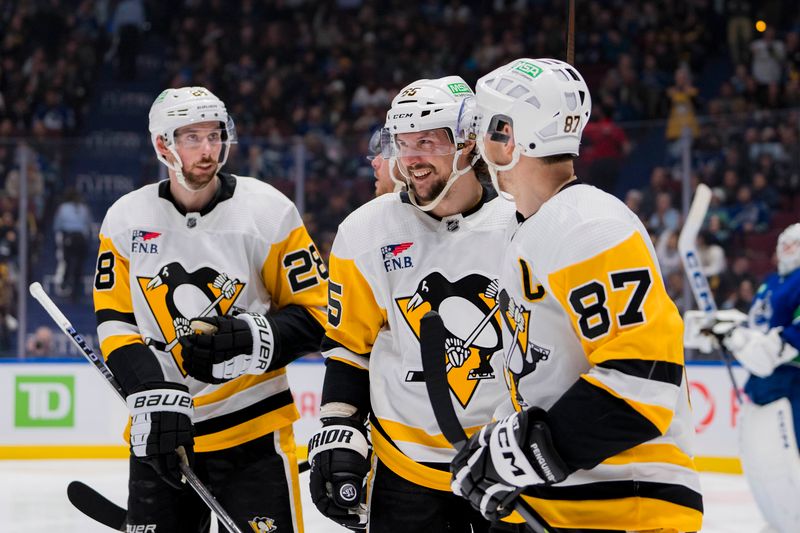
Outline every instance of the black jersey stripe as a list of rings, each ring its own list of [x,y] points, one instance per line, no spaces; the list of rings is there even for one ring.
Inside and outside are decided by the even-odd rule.
[[[608,360],[598,364],[598,367],[615,370],[631,376],[672,384],[676,386],[680,386],[683,378],[683,365],[669,362],[637,359],[616,359],[614,360]]]
[[[117,321],[133,325],[137,325],[134,313],[126,313],[111,309],[100,309],[95,312],[97,324],[99,325],[106,322],[113,321]]]
[[[197,437],[217,433],[231,428],[243,423],[248,422],[262,415],[276,410],[292,403],[293,399],[290,390],[284,390],[239,410],[206,420],[194,423]]]
[[[551,408],[548,412],[549,423],[556,449],[572,470],[592,468],[603,461],[639,444],[649,441],[661,435],[657,427],[625,401],[591,384],[583,379],[578,379]]]
[[[534,486],[526,488],[524,492],[526,496],[548,500],[565,500],[569,501],[592,500],[605,500],[638,497],[657,499],[703,512],[703,502],[701,494],[683,485],[647,481],[623,480],[591,483],[572,486]]]
[[[323,339],[321,345],[321,351],[323,352],[334,349],[338,348],[342,348],[362,357],[369,357],[371,352],[362,353],[358,353],[338,342],[332,339],[326,335]]]

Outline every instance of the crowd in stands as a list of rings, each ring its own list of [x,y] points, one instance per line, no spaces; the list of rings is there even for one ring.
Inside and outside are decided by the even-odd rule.
[[[130,0],[27,0],[2,4],[0,18],[0,139],[25,136],[37,141],[86,134],[84,124],[98,72],[108,49],[118,50],[121,79],[136,79],[136,54],[141,41],[154,40],[166,60],[159,86],[204,85],[223,98],[235,120],[240,141],[228,164],[230,170],[268,181],[292,197],[298,157],[302,157],[306,225],[325,254],[340,220],[372,195],[371,170],[364,158],[370,133],[381,126],[392,97],[410,80],[458,73],[472,84],[481,75],[515,57],[563,57],[567,1],[559,0],[496,0],[478,3],[457,0],[408,2],[367,0],[184,1]],[[586,129],[578,173],[582,179],[623,196],[652,232],[672,296],[684,308],[683,280],[675,245],[681,226],[680,161],[687,131],[692,139],[692,181],[707,183],[714,189],[714,204],[703,235],[704,263],[723,306],[745,306],[758,278],[768,269],[776,230],[798,211],[800,169],[800,14],[791,1],[689,0],[682,2],[600,0],[577,3],[575,58],[593,93],[593,117]],[[34,142],[33,172],[43,183],[30,208],[33,227],[48,226],[60,170],[58,157]],[[0,143],[0,223],[15,228],[14,172],[19,173],[14,147]],[[644,159],[650,183],[633,189],[619,178],[628,160]],[[658,131],[662,149],[653,154],[638,149],[644,132]],[[0,267],[7,263],[3,235],[0,227]],[[766,20],[765,31],[757,30],[756,20]]]

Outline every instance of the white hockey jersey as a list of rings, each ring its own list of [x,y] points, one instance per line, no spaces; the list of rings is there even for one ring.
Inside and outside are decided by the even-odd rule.
[[[386,194],[360,207],[340,225],[329,261],[331,275],[328,323],[323,355],[369,372],[372,437],[375,454],[395,473],[415,483],[439,490],[450,490],[449,464],[455,453],[437,425],[423,379],[419,340],[420,318],[431,309],[440,312],[447,330],[449,351],[462,350],[463,365],[458,357],[450,357],[448,376],[454,405],[462,425],[468,433],[491,421],[494,409],[508,394],[504,383],[501,344],[501,328],[496,289],[505,230],[513,216],[513,207],[487,188],[479,205],[469,212],[438,220],[410,204],[404,194]]]
[[[176,337],[189,332],[187,320],[199,316],[225,315],[237,310],[262,313],[291,304],[301,305],[323,326],[327,291],[327,271],[292,202],[272,187],[254,179],[221,174],[222,183],[213,202],[201,212],[183,213],[172,200],[167,181],[149,185],[123,196],[110,208],[102,224],[94,290],[94,297],[101,351],[106,358],[120,348],[146,342],[165,380],[185,383],[194,397],[195,451],[214,451],[243,443],[285,426],[298,418],[283,368],[263,375],[246,375],[221,385],[206,384],[189,377],[182,370],[181,347]],[[234,280],[235,292],[223,294],[220,289],[225,279]],[[134,373],[137,362],[130,362]]]
[[[556,449],[577,470],[564,481],[551,486],[527,489],[522,497],[553,527],[638,531],[665,528],[680,531],[699,531],[702,519],[702,496],[691,450],[694,432],[684,369],[681,317],[665,289],[653,247],[642,223],[618,199],[593,187],[573,182],[550,199],[529,219],[511,224],[500,285],[509,294],[509,307],[503,311],[505,356],[511,399],[516,410],[534,406],[548,410]]]

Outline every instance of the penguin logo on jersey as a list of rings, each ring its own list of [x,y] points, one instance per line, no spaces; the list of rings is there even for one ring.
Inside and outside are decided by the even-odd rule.
[[[187,272],[181,263],[173,262],[160,268],[154,277],[141,276],[137,278],[144,297],[161,331],[163,341],[149,337],[145,339],[146,344],[160,351],[171,353],[183,373],[181,349],[178,338],[191,333],[190,319],[198,317],[228,314],[245,285],[237,280],[210,267],[202,267],[192,272]]]
[[[490,362],[492,356],[502,348],[501,324],[498,315],[499,306],[496,299],[498,290],[497,281],[480,274],[471,274],[452,282],[439,272],[432,272],[425,276],[419,283],[413,295],[396,299],[396,303],[402,315],[418,340],[420,335],[420,320],[430,310],[436,310],[442,318],[448,334],[445,344],[447,359],[447,374],[450,387],[462,407],[466,408],[481,380],[496,378]],[[423,381],[422,371],[409,371],[405,381]]]
[[[519,383],[521,379],[535,371],[538,363],[549,358],[552,348],[541,346],[531,341],[529,336],[531,311],[521,305],[517,305],[513,298],[508,297],[504,289],[497,300],[501,303],[501,315],[506,328],[512,332],[512,340],[506,351],[505,363],[507,383],[511,391],[513,400],[521,408],[529,407],[519,393]]]
[[[267,517],[255,517],[251,520],[247,522],[255,533],[270,533],[278,530],[277,526],[275,524],[275,520]]]

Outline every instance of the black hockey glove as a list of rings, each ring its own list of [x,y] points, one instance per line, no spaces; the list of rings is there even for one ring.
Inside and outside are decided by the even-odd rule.
[[[146,384],[127,396],[126,400],[131,416],[130,445],[132,454],[152,466],[165,482],[176,488],[182,488],[182,476],[179,466],[181,459],[178,453],[184,453],[191,466],[193,459],[193,442],[194,428],[192,424],[193,400],[185,385],[167,382],[153,382]],[[182,452],[175,451],[182,446]]]
[[[363,487],[365,478],[370,469],[369,450],[364,424],[353,418],[322,418],[323,426],[309,441],[308,450],[311,467],[310,476],[310,489],[312,500],[321,513],[339,524],[352,530],[364,530],[367,525],[367,515],[366,506],[362,504]]]
[[[232,380],[244,374],[263,374],[268,370],[275,351],[275,340],[270,319],[264,315],[243,313],[236,317],[222,316],[196,318],[191,321],[191,330],[200,332],[181,337],[179,341],[182,347],[183,367],[188,374],[203,382],[217,384]]]
[[[531,408],[486,426],[472,436],[468,442],[459,452],[451,463],[452,482],[451,487],[454,493],[468,499],[473,507],[489,520],[494,521],[509,515],[513,510],[513,502],[526,486],[547,485],[564,480],[569,473],[568,467],[555,450],[546,421],[546,412],[537,408]]]

